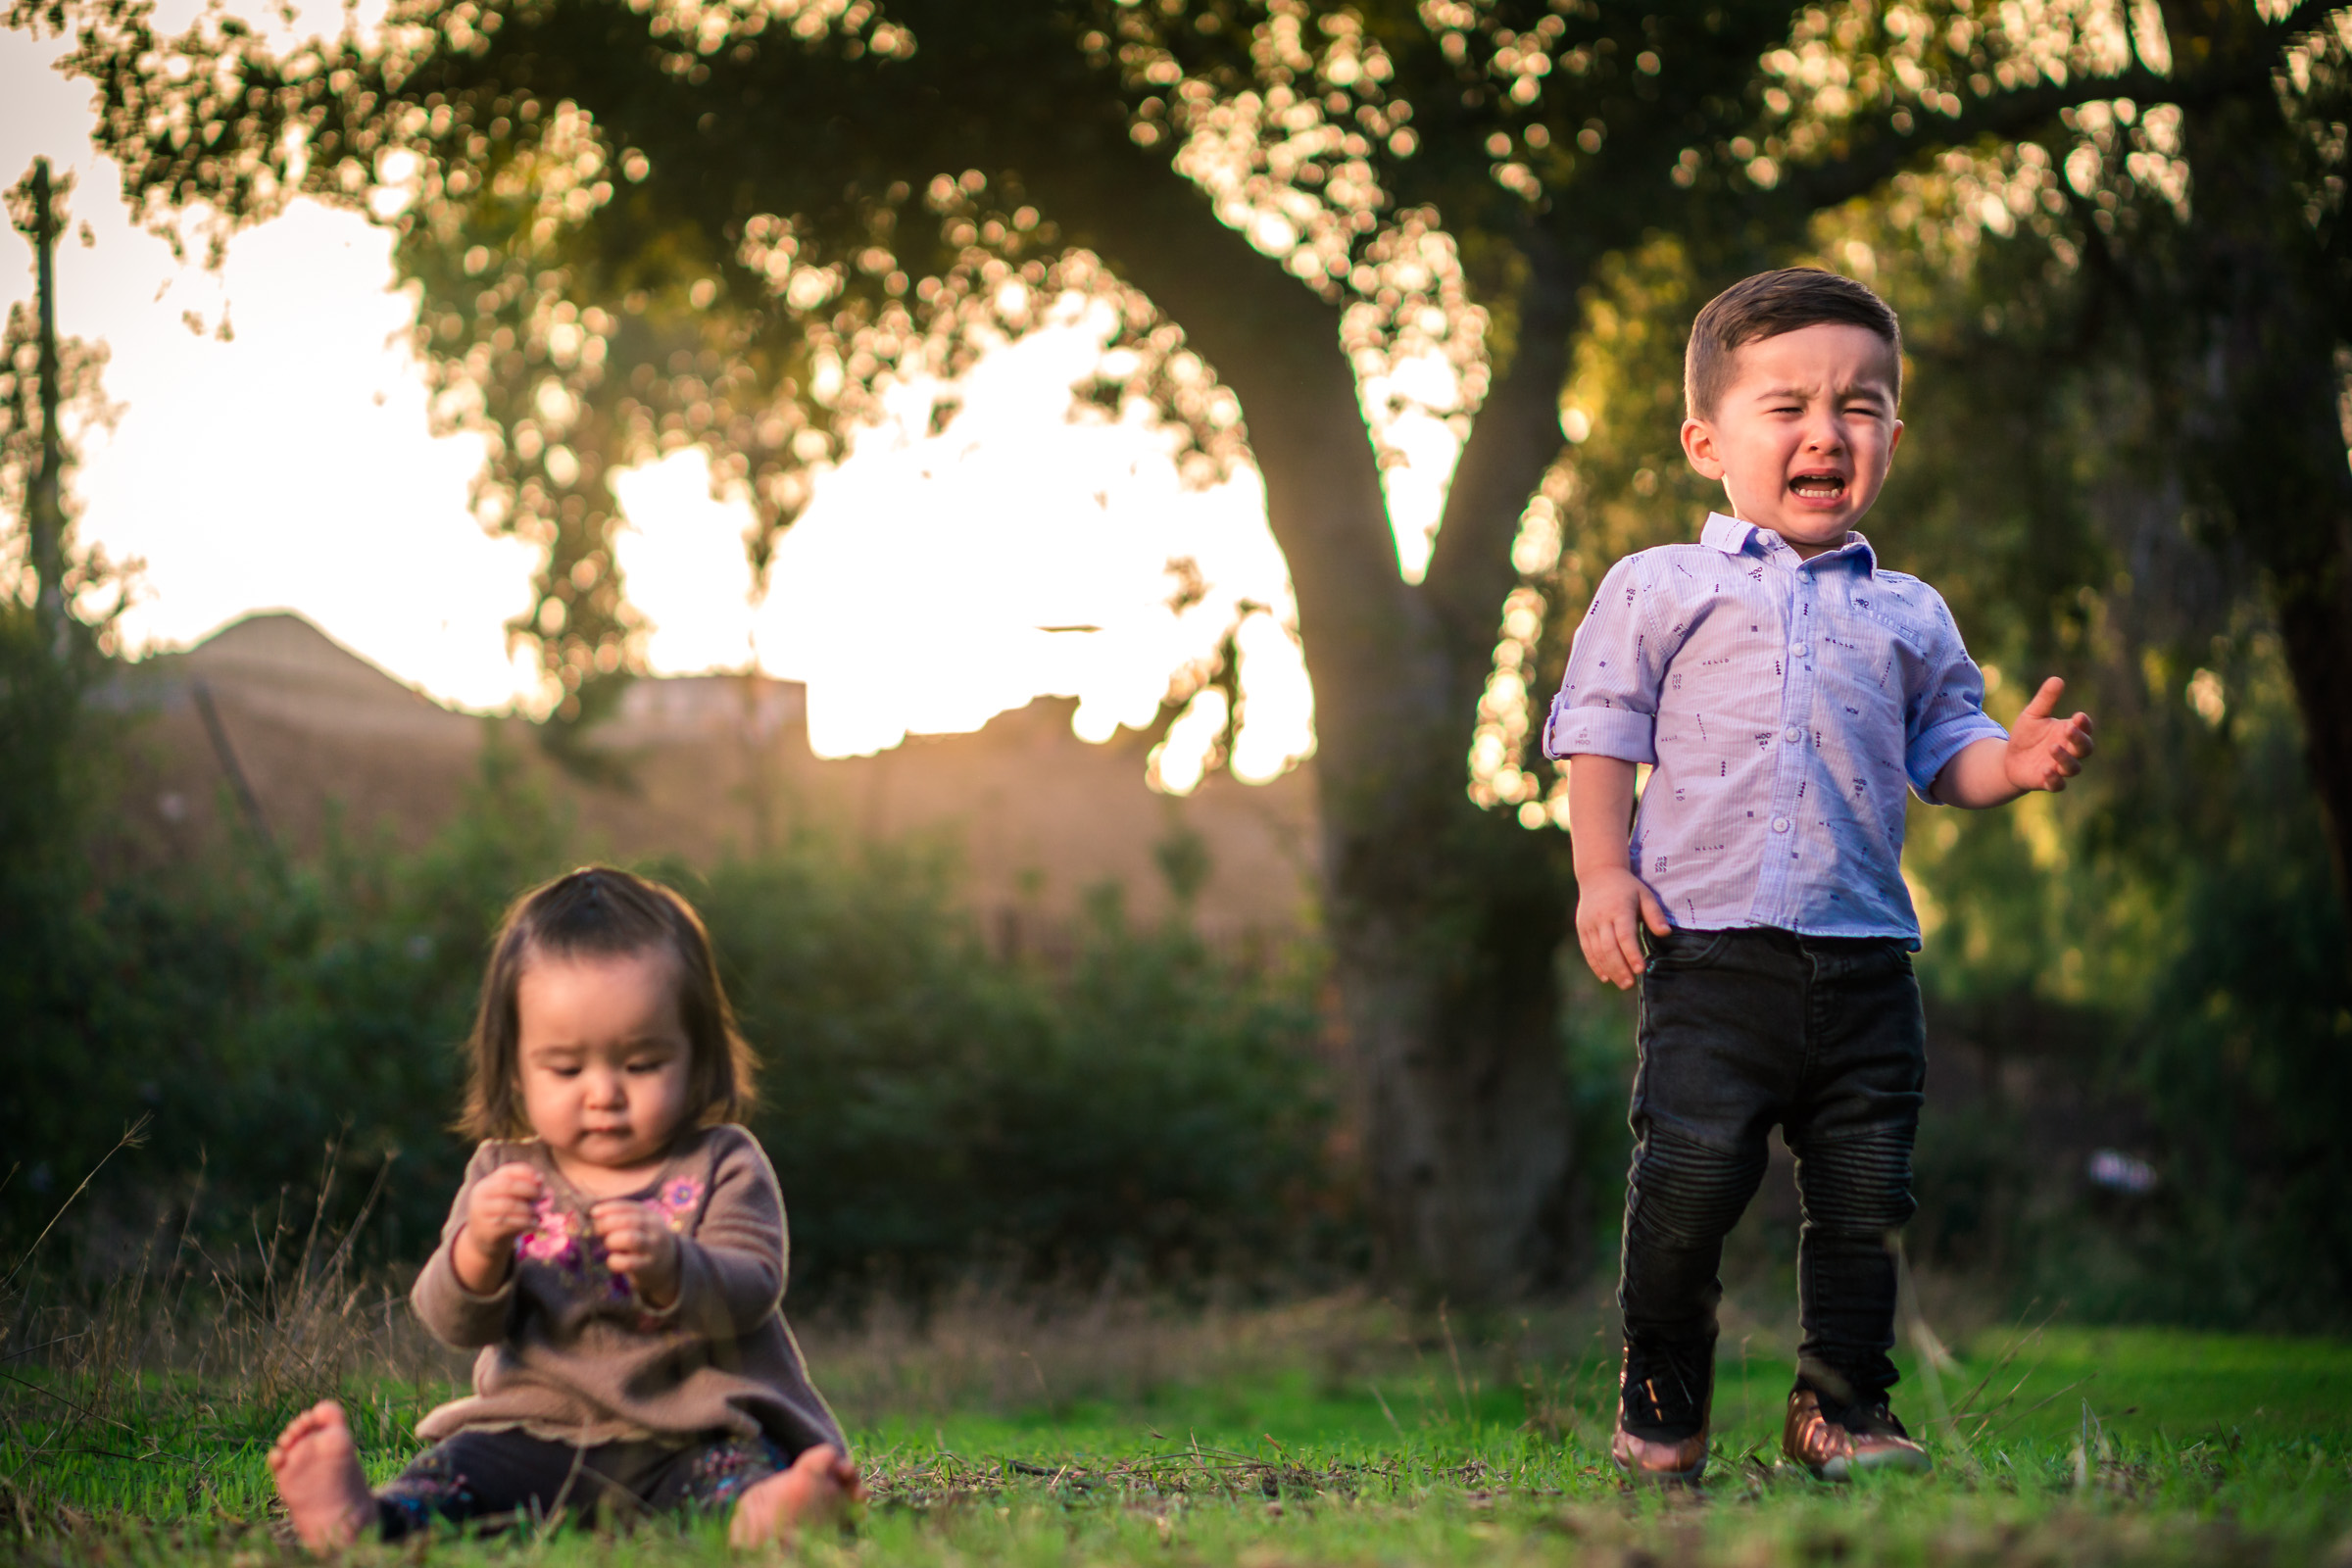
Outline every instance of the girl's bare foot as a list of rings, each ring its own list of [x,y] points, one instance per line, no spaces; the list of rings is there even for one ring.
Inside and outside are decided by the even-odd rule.
[[[804,1451],[788,1470],[765,1478],[747,1491],[738,1502],[731,1518],[730,1541],[737,1547],[754,1547],[770,1543],[790,1544],[802,1523],[819,1524],[838,1518],[850,1502],[863,1498],[866,1494],[856,1465],[827,1444]]]
[[[343,1412],[332,1400],[322,1401],[297,1416],[281,1435],[267,1456],[299,1540],[314,1552],[330,1552],[352,1544],[375,1518],[375,1507]]]

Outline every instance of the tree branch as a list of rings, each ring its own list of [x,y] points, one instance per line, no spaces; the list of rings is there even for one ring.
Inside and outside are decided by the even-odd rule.
[[[1511,363],[1493,386],[1460,455],[1425,582],[1456,660],[1476,666],[1463,674],[1472,681],[1483,679],[1502,602],[1518,578],[1509,553],[1524,507],[1562,446],[1558,400],[1571,366],[1584,270],[1556,238],[1531,220],[1519,239],[1530,272],[1519,300],[1519,324]]]
[[[1267,493],[1270,522],[1290,567],[1318,706],[1318,730],[1327,760],[1340,766],[1391,738],[1455,719],[1429,603],[1400,579],[1370,438],[1358,411],[1354,374],[1341,347],[1339,311],[1215,218],[1205,197],[1161,158],[1132,146],[1121,125],[1118,143],[1004,149],[1020,159],[1023,181],[1072,241],[1087,244],[1185,329],[1188,342],[1239,396]]]
[[[1979,99],[1954,118],[1911,112],[1913,127],[1908,134],[1895,129],[1891,116],[1874,124],[1871,138],[1844,156],[1825,163],[1790,167],[1757,205],[1795,208],[1809,214],[1866,194],[1926,154],[1990,137],[2015,141],[2071,107],[2126,96],[2144,103],[2174,103],[2185,108],[2201,107],[2255,86],[2267,88],[2268,76],[2242,71],[2214,71],[2194,77],[2159,74],[2140,66],[2113,76],[2077,76],[2064,85],[2046,82]]]

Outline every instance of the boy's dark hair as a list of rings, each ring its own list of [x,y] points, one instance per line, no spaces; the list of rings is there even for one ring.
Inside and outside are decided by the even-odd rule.
[[[1749,342],[1823,323],[1855,324],[1874,331],[1889,345],[1895,381],[1891,390],[1900,402],[1901,343],[1896,314],[1877,294],[1861,283],[1819,268],[1792,268],[1753,275],[1723,291],[1703,308],[1693,323],[1686,357],[1685,384],[1687,416],[1711,419],[1717,403],[1730,383],[1737,350]]]
[[[511,905],[497,931],[468,1045],[469,1081],[461,1130],[479,1140],[529,1135],[518,1090],[518,985],[527,966],[538,957],[606,956],[661,950],[674,963],[676,1003],[689,1044],[689,1101],[696,1108],[693,1126],[737,1120],[754,1101],[755,1061],[722,989],[707,930],[690,904],[668,888],[613,867],[586,866],[530,890]]]

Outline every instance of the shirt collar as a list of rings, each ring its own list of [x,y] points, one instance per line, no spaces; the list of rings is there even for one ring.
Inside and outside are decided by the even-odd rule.
[[[1776,536],[1746,521],[1719,513],[1712,513],[1706,519],[1699,542],[1728,556],[1736,557],[1748,553],[1751,544],[1756,545],[1759,553],[1769,556],[1786,547]],[[1827,560],[1857,556],[1865,575],[1875,573],[1875,552],[1866,537],[1857,531],[1849,531],[1845,544],[1813,559]]]
[[[1751,523],[1720,513],[1711,513],[1705,521],[1699,543],[1730,556],[1738,556],[1745,553],[1749,541],[1758,531]]]

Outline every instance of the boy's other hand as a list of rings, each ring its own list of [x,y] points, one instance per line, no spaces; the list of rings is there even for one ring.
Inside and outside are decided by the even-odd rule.
[[[1639,929],[1644,925],[1655,935],[1664,936],[1671,928],[1660,900],[1629,869],[1604,867],[1581,872],[1576,926],[1583,954],[1596,976],[1622,990],[1631,988],[1645,968]]]
[[[2003,758],[2003,769],[2009,783],[2020,791],[2062,791],[2095,749],[2090,715],[2079,711],[2063,721],[2053,714],[2066,683],[2054,675],[2045,681],[2015,721]]]
[[[628,1277],[639,1298],[649,1306],[662,1310],[677,1298],[680,1252],[677,1238],[664,1217],[646,1204],[630,1200],[606,1200],[592,1206],[589,1217],[606,1250],[606,1265],[615,1273]]]
[[[515,1240],[530,1231],[536,1223],[536,1205],[546,1191],[538,1172],[527,1162],[512,1161],[493,1170],[476,1184],[469,1196],[466,1222],[453,1251],[461,1282],[477,1295],[488,1295],[502,1285],[510,1268]]]

